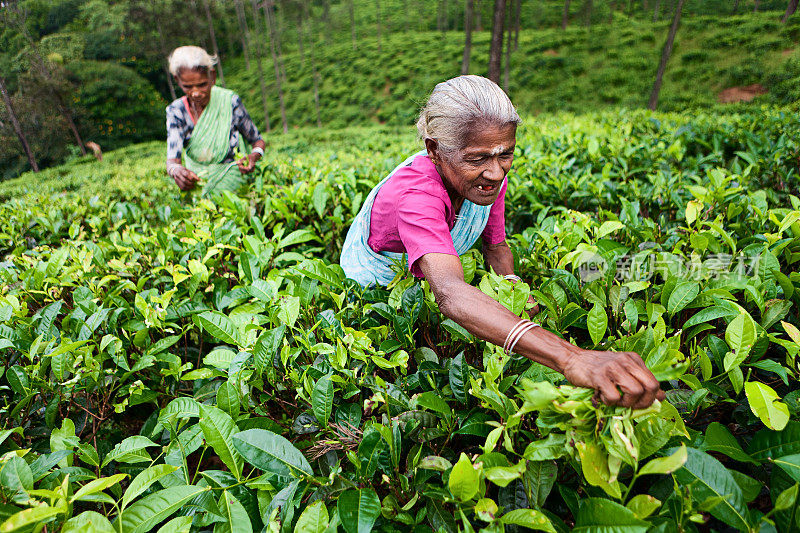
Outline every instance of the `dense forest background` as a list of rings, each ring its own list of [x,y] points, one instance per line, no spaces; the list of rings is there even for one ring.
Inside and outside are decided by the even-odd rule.
[[[800,15],[793,16],[797,0],[231,0],[0,0],[0,87],[5,105],[0,106],[0,179],[15,177],[32,166],[47,167],[84,153],[86,143],[94,142],[105,151],[133,143],[164,138],[164,108],[177,94],[165,67],[168,51],[182,44],[198,44],[221,56],[220,82],[240,93],[260,128],[278,133],[295,127],[340,127],[374,122],[410,126],[421,102],[436,82],[463,72],[488,74],[493,27],[503,38],[499,50],[495,42],[495,76],[525,115],[561,110],[584,111],[609,106],[646,107],[671,26],[677,30],[676,11],[681,17],[658,103],[660,111],[717,105],[722,89],[735,87],[759,103],[792,104],[800,95]],[[499,3],[504,15],[495,22]]]

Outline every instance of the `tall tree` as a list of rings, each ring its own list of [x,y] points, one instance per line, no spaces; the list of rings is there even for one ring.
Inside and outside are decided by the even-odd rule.
[[[499,84],[501,71],[502,50],[506,4],[506,0],[495,0],[494,5],[492,31],[489,62],[489,79]]]
[[[159,47],[161,58],[160,62],[165,75],[168,87],[172,100],[175,100],[177,97],[171,73],[169,71],[168,60],[169,52],[164,37],[164,33],[161,21],[160,13],[156,11],[157,3],[153,1],[153,18],[155,22],[158,36]]]
[[[380,0],[375,0],[376,4],[376,12],[377,34],[377,40],[378,50],[379,54],[382,50],[381,39],[381,17],[380,4]]]
[[[304,34],[303,26],[304,24],[304,13],[302,9],[297,9],[295,13],[296,30],[298,41],[298,50],[300,54],[301,62],[303,64],[305,64],[305,57]]]
[[[461,74],[464,75],[469,73],[469,67],[471,55],[473,15],[474,0],[465,0],[465,17],[464,21],[465,37],[465,42],[462,61]]]
[[[757,12],[759,8],[760,1],[758,0],[754,0],[754,12]]]
[[[571,0],[565,0],[563,9],[561,26],[562,30],[566,29],[568,24],[569,10]]]
[[[284,133],[288,133],[288,126],[281,80],[282,76],[280,62],[278,55],[277,33],[274,22],[273,11],[274,4],[271,0],[267,0],[263,7],[266,19],[267,30],[270,42],[270,50],[274,66],[276,82],[276,90],[278,94],[283,130]]]
[[[475,0],[474,4],[475,22],[475,27],[476,31],[481,32],[484,30],[482,23],[482,19],[481,0]]]
[[[521,6],[522,0],[516,0],[515,4],[514,23],[514,51],[517,51],[519,46],[519,37],[521,25]]]
[[[616,7],[616,0],[611,0],[611,3],[609,9],[609,13],[608,22],[610,25],[613,21],[613,18]]]
[[[656,109],[663,78],[667,63],[670,57],[674,42],[675,37],[680,23],[682,8],[686,0],[677,0],[675,11],[666,42],[663,49],[661,58],[647,108],[652,110]]]
[[[660,0],[655,0],[652,23],[653,22],[654,23],[658,21],[659,12],[660,6]]]
[[[241,0],[233,0],[239,26],[239,30],[245,62],[246,70],[250,70],[249,37],[249,31],[247,23],[246,14]]]
[[[309,55],[312,68],[316,121],[317,127],[321,128],[322,126],[320,113],[319,94],[319,75],[316,67],[315,50],[315,44],[313,36],[309,36]],[[303,9],[306,21],[312,21],[308,4],[309,0],[303,0]]]
[[[738,10],[739,2],[741,0],[735,0],[734,3],[732,11],[732,14],[736,14],[737,10]]]
[[[0,74],[0,91],[14,130],[27,157],[33,171],[40,172],[35,158],[25,135],[15,113],[10,96],[8,92],[4,78]]]
[[[33,37],[28,30],[27,21],[27,13],[21,5],[14,3],[5,4],[0,12],[0,19],[8,26],[14,25],[27,42],[30,51],[31,65],[31,73],[39,77],[40,81],[50,95],[58,110],[71,132],[82,155],[86,155],[86,150],[82,138],[72,115],[72,111],[66,102],[64,95],[69,83],[65,78],[62,71],[52,67],[42,56],[39,50],[37,41]]]
[[[584,5],[585,13],[585,24],[587,28],[591,27],[591,21],[593,9],[593,0],[586,0]]]
[[[357,38],[355,18],[354,1],[352,0],[348,0],[348,7],[350,20],[351,30],[351,34],[352,46],[355,51],[356,48]]]
[[[506,24],[507,28],[506,43],[506,49],[504,65],[504,70],[503,87],[506,92],[509,92],[510,64],[511,53],[513,38],[512,40],[513,24],[511,18],[515,0],[509,0],[510,5],[507,6]],[[516,0],[517,4],[520,0]]]
[[[257,48],[254,51],[254,57],[256,63],[261,95],[266,132],[270,132],[271,128],[268,110],[268,100],[265,79],[262,63],[264,55],[263,50],[262,40],[256,38],[256,44]],[[253,13],[254,23],[253,27],[257,29],[261,18],[259,12],[257,0],[251,0],[251,4]],[[248,39],[251,44],[254,40],[250,36],[248,30]],[[240,3],[243,0],[235,0]]]
[[[225,87],[225,83],[222,63],[217,43],[209,1],[210,0],[203,0],[203,5],[206,15],[208,29],[213,51],[218,60],[217,67],[219,74],[220,82],[223,87]]]
[[[330,0],[323,0],[323,12],[324,34],[326,43],[331,43],[331,28],[330,5]],[[350,5],[352,8],[352,0],[351,0]]]
[[[781,22],[785,24],[790,16],[795,13],[798,7],[798,0],[789,0],[786,10],[781,20]]]

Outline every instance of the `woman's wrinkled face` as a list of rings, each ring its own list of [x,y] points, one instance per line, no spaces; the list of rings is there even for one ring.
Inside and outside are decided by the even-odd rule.
[[[512,165],[515,146],[516,123],[502,126],[488,126],[477,128],[468,135],[465,146],[448,160],[440,156],[437,149],[431,150],[432,146],[428,146],[429,153],[433,158],[448,190],[478,205],[491,205],[497,198],[504,179]]]
[[[215,71],[195,70],[182,69],[176,79],[179,86],[193,104],[197,107],[204,108],[210,100],[211,90],[214,85],[216,80]]]

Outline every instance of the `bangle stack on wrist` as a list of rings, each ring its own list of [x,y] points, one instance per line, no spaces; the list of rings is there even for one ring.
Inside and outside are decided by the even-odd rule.
[[[264,153],[264,152],[263,148],[259,147],[256,147],[252,149],[251,153],[255,153],[259,154],[260,157],[263,157]]]
[[[520,277],[514,274],[508,274],[510,275],[505,275],[504,274],[503,279],[511,281],[513,283],[521,282],[522,280]]]
[[[166,167],[167,173],[170,177],[175,178],[175,173],[178,169],[183,167],[179,163],[169,162],[168,162]]]
[[[503,350],[506,355],[510,355],[513,351],[516,345],[525,333],[536,327],[539,327],[539,324],[529,321],[531,320],[521,319],[510,331],[507,336],[503,346]]]

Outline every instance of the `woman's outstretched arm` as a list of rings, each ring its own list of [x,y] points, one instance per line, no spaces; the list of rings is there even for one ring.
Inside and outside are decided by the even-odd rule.
[[[588,387],[599,391],[601,400],[605,403],[637,408],[643,408],[652,404],[654,400],[664,398],[658,382],[637,353],[584,350],[537,326],[524,334],[516,346],[515,352],[560,372],[574,385]],[[502,346],[512,328],[519,323],[520,318],[477,288],[463,282],[463,272],[459,257],[447,254],[430,253],[421,257],[418,263],[435,296],[441,312],[481,339]]]

